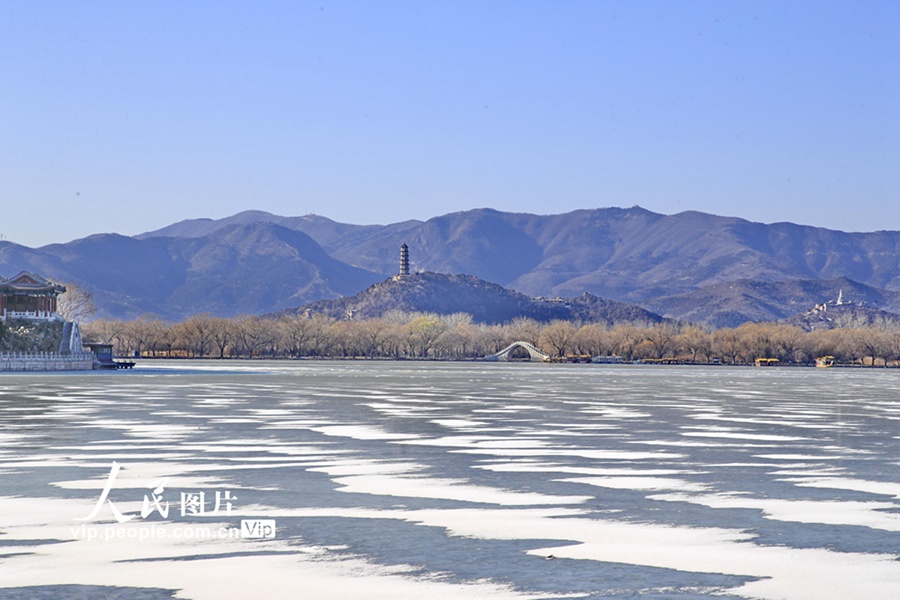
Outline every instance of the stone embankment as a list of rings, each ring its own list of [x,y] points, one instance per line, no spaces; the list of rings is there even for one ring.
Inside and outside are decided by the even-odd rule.
[[[45,353],[0,353],[0,372],[7,371],[67,371],[92,370],[94,359],[93,353],[75,353],[71,354]]]

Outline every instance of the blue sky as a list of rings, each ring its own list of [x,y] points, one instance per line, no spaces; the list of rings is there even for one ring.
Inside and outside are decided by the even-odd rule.
[[[667,215],[691,209],[767,222],[788,221],[853,231],[900,228],[900,2],[877,2],[505,1],[211,2],[65,2],[5,0],[0,11],[0,236],[32,247],[102,232],[135,234],[187,218],[222,217],[250,208],[288,215],[314,213],[349,223],[386,223],[481,207],[546,214],[583,208],[638,205]]]

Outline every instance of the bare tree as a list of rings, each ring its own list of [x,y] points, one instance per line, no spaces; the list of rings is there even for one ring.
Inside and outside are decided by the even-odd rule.
[[[211,322],[211,342],[218,353],[218,356],[221,360],[225,357],[226,351],[233,343],[234,323],[231,319],[219,318],[214,318]]]
[[[725,328],[714,331],[713,338],[713,352],[721,355],[729,360],[730,364],[736,364],[738,356],[740,356],[742,345],[742,338],[737,329],[731,328]]]
[[[350,321],[335,321],[329,327],[329,336],[332,342],[332,348],[337,351],[337,355],[345,358],[354,356],[356,351],[356,338],[355,334],[358,323]]]
[[[772,336],[778,357],[783,361],[796,362],[798,354],[801,350],[801,342],[805,334],[801,328],[792,325],[782,324],[777,324],[772,328],[773,332]]]
[[[676,345],[683,351],[689,354],[691,362],[696,363],[701,356],[704,361],[708,361],[712,352],[713,338],[709,331],[697,325],[691,325],[684,328],[676,340]]]
[[[520,317],[515,319],[507,326],[503,328],[506,334],[506,345],[518,341],[524,341],[536,346],[538,345],[540,333],[542,328],[540,324],[534,320],[529,318]]]
[[[117,345],[126,328],[125,322],[118,320],[110,320],[102,319],[86,324],[83,330],[83,338],[88,342],[103,344],[110,344]]]
[[[74,283],[65,283],[66,291],[58,297],[57,304],[57,312],[67,321],[73,322],[77,320],[83,322],[89,320],[97,311],[93,298],[93,294]]]
[[[621,355],[627,360],[633,360],[637,347],[644,338],[642,329],[633,323],[625,323],[614,326],[611,331],[611,336],[614,342],[614,347],[617,353]]]
[[[312,326],[308,340],[309,351],[309,355],[314,356],[325,356],[330,352],[331,346],[333,341],[330,326],[334,321],[334,319],[321,315],[314,315],[311,320]]]
[[[757,358],[776,358],[777,350],[775,336],[776,331],[772,323],[746,323],[739,326],[737,330],[741,340],[741,350],[746,362],[752,362]]]
[[[179,324],[177,332],[182,347],[188,354],[202,358],[205,357],[213,342],[214,329],[213,317],[206,313],[195,315]]]
[[[890,357],[896,366],[900,361],[900,329],[894,329],[886,332],[886,339]]]
[[[281,342],[281,346],[287,350],[290,355],[297,357],[302,356],[306,348],[315,326],[313,319],[302,315],[286,315],[279,319],[277,325]]]
[[[158,317],[147,315],[143,315],[137,319],[126,323],[125,328],[122,334],[123,344],[127,345],[127,351],[129,355],[133,354],[138,357],[148,350],[155,350],[154,342],[156,335],[156,322],[159,321]]]
[[[374,357],[382,353],[384,344],[393,326],[380,319],[373,319],[357,324],[356,330],[357,346],[362,355],[369,357]]]
[[[447,329],[447,325],[434,315],[429,316],[421,316],[403,326],[403,334],[406,340],[410,355],[426,358],[432,350],[437,340]]]
[[[851,330],[851,343],[862,363],[865,364],[865,359],[868,358],[870,362],[870,366],[875,367],[878,358],[883,358],[883,362],[886,366],[887,362],[887,358],[891,353],[891,342],[890,335],[882,331],[870,328],[864,329],[863,328]]]
[[[645,340],[649,345],[653,358],[662,359],[675,350],[676,346],[675,341],[679,333],[679,327],[671,323],[658,323],[648,327],[645,331]]]
[[[593,356],[602,356],[609,355],[613,352],[612,347],[613,341],[609,331],[604,324],[595,323],[582,326],[578,331],[573,339],[573,343],[579,353],[586,354]]]
[[[544,327],[539,334],[539,343],[543,349],[550,349],[555,355],[560,357],[564,356],[569,349],[578,330],[572,324],[567,321],[559,321],[557,320]]]
[[[276,329],[274,321],[250,315],[244,315],[236,318],[236,325],[234,331],[235,346],[238,353],[249,358],[265,354],[267,349],[271,349],[274,345],[276,340]]]

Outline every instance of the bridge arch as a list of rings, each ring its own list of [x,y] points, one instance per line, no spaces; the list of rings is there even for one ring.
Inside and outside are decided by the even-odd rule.
[[[524,341],[516,341],[497,353],[484,357],[484,360],[495,362],[508,362],[510,359],[510,354],[515,350],[520,348],[525,350],[528,354],[531,362],[546,362],[550,361],[550,356],[542,352],[532,344]]]

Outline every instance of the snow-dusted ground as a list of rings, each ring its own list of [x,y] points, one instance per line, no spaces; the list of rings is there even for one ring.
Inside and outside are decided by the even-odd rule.
[[[580,365],[181,361],[143,365],[131,373],[11,375],[0,378],[0,598],[148,598],[625,598],[900,599],[900,373],[889,370],[702,368]],[[274,539],[240,537],[252,530],[275,521]]]

